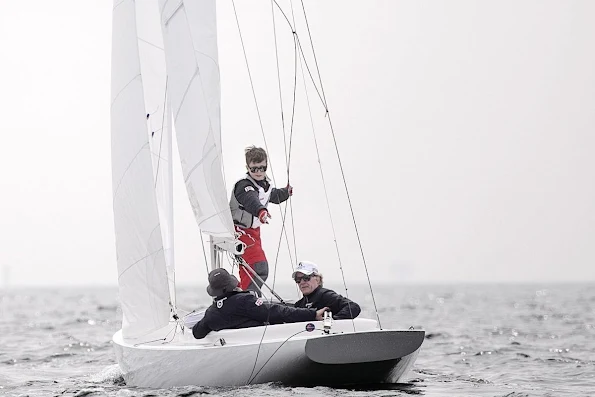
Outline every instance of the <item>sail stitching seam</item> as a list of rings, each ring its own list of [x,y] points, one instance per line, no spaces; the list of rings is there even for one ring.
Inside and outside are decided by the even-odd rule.
[[[163,23],[164,25],[168,25],[170,20],[173,18],[184,5],[184,0],[179,0],[181,1],[177,4],[175,9],[171,14]],[[162,6],[160,15],[163,15],[164,11],[170,1],[166,0]]]
[[[187,93],[196,76],[198,76],[198,80],[200,83],[201,92],[205,106],[207,109],[207,113],[209,125],[209,136],[213,138],[214,146],[210,148],[207,153],[214,149],[213,148],[217,149],[220,142],[218,142],[214,139],[215,137],[213,131],[213,123],[211,117],[211,110],[209,107],[209,103],[205,96],[205,92],[204,85],[200,71],[200,63],[196,55],[197,53],[200,54],[203,52],[197,50],[193,39],[192,41],[193,54],[195,55],[195,61],[196,69],[195,74],[192,78],[188,86],[183,98],[180,108],[181,109]],[[190,176],[194,171],[204,160],[207,156],[203,156],[203,159],[201,159],[200,163],[196,164],[185,180],[187,181]],[[187,13],[183,12],[186,19],[186,23],[190,32],[190,36],[192,39],[192,33],[190,30],[190,21],[188,20]],[[211,57],[206,56],[214,62],[216,66],[217,74],[220,75],[220,71],[217,62]],[[223,212],[221,211],[211,216],[218,216]],[[210,191],[209,189],[209,194],[212,195]]]
[[[141,77],[141,73],[139,73],[133,77],[116,95],[112,101],[110,107],[113,107],[114,104],[119,97],[122,92],[135,80],[140,77]]]
[[[118,279],[119,280],[124,274],[138,263],[153,255],[154,255],[160,251],[163,251],[163,246],[155,251],[149,253],[143,257],[131,264],[119,274]]]
[[[136,159],[141,152],[150,144],[147,140],[142,146],[130,162],[124,171],[113,194],[113,200],[115,200],[121,184],[127,173],[132,165],[136,160]]]
[[[114,10],[124,3],[125,2],[128,0],[123,0],[113,6],[113,10]]]

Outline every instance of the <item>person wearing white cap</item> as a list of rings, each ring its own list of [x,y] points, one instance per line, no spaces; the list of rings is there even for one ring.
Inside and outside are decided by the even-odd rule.
[[[197,339],[202,339],[212,331],[219,331],[223,329],[233,329],[253,327],[265,325],[265,323],[274,324],[321,320],[327,307],[322,307],[318,310],[307,308],[296,308],[272,302],[268,302],[256,296],[250,291],[244,291],[240,288],[238,279],[222,267],[209,272],[208,280],[207,293],[214,298],[213,303],[206,311],[203,318],[192,327],[193,336]]]
[[[328,307],[332,313],[333,319],[337,320],[342,319],[352,319],[356,317],[360,314],[361,310],[358,304],[343,296],[329,289],[323,288],[323,277],[315,263],[307,261],[301,261],[298,265],[292,275],[292,277],[297,284],[303,295],[304,296],[293,305],[297,308],[306,308],[315,309]]]

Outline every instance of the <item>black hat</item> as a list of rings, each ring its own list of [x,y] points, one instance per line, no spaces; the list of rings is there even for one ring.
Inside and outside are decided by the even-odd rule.
[[[237,287],[239,283],[237,279],[234,275],[229,274],[227,270],[222,268],[214,270],[210,272],[208,278],[209,284],[207,287],[207,292],[210,296],[215,297],[221,296],[227,293],[233,291]]]

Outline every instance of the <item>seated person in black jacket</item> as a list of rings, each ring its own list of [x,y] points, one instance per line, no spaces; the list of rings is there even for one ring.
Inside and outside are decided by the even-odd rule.
[[[295,308],[265,301],[249,291],[242,291],[238,286],[238,281],[236,277],[228,273],[225,269],[220,268],[209,272],[207,293],[214,298],[213,304],[207,309],[202,319],[193,326],[192,330],[194,338],[203,339],[210,331],[219,331],[225,329],[234,329],[261,326],[266,324],[274,324],[307,321],[322,320],[324,311],[329,309],[322,306],[320,310],[301,308]]]
[[[361,310],[359,305],[347,298],[340,295],[329,289],[323,288],[323,278],[314,262],[302,261],[298,265],[292,276],[304,296],[293,305],[297,308],[307,308],[316,309],[324,307],[328,307],[332,313],[333,319],[337,320],[342,319],[351,319],[355,318],[360,314]]]

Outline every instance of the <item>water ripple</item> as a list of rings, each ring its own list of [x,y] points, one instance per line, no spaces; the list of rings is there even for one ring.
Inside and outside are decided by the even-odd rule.
[[[461,396],[534,397],[595,395],[595,313],[592,308],[595,297],[595,287],[591,285],[433,285],[377,288],[382,323],[385,328],[407,328],[411,325],[426,330],[426,338],[408,383],[399,385],[369,385],[358,389],[306,388],[290,388],[275,384],[254,385],[237,388],[211,388],[191,387],[154,390],[126,386],[114,356],[111,337],[120,328],[121,316],[116,288],[48,289],[9,291],[0,297],[2,348],[0,355],[0,394],[8,396],[102,396],[113,397],[144,396],[187,397],[197,395],[213,395],[226,397],[250,395],[269,396],[364,396],[369,397],[417,394],[432,397]],[[207,303],[209,299],[194,288],[178,290],[178,299],[191,310]],[[349,296],[361,304],[363,312],[369,317],[374,316],[374,308],[367,289],[351,287]]]

